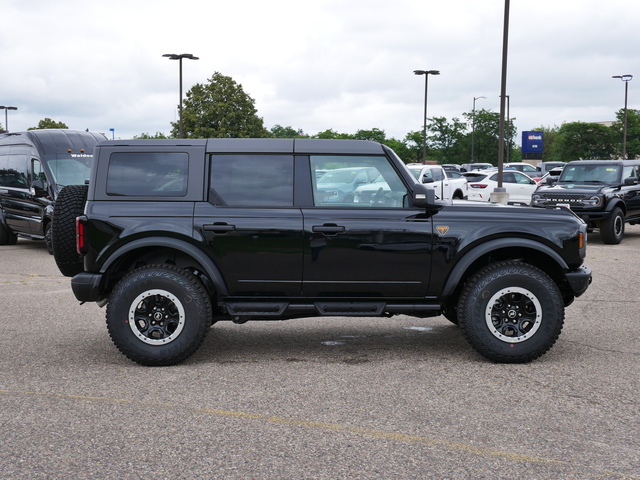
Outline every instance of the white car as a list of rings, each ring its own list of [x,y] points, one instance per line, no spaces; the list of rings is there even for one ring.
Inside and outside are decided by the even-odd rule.
[[[446,200],[463,199],[467,199],[467,179],[461,176],[459,177],[454,173],[445,171],[442,166],[438,165],[408,164],[408,169],[419,183],[425,183],[434,189],[437,199]]]
[[[503,187],[509,195],[508,204],[520,204],[531,205],[531,196],[539,184],[526,175],[517,171],[510,170],[508,171],[503,171]],[[476,201],[490,201],[490,195],[498,185],[498,170],[484,171],[470,172],[463,174],[468,179],[468,199]]]

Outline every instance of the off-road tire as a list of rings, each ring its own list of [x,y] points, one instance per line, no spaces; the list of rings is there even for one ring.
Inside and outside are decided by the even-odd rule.
[[[6,226],[0,222],[0,245],[15,245],[17,242],[17,235],[13,232]]]
[[[45,230],[45,243],[47,250],[50,255],[53,255],[52,234],[52,224],[50,221],[46,223]]]
[[[601,221],[600,228],[600,233],[604,244],[619,244],[622,240],[624,235],[625,227],[624,212],[618,207],[616,207],[607,218]]]
[[[106,318],[107,327],[113,343],[128,358],[140,364],[148,366],[169,366],[183,361],[192,355],[202,344],[212,323],[212,308],[210,299],[204,286],[196,276],[187,271],[171,265],[150,265],[135,269],[118,282],[110,296]]]
[[[548,351],[556,341],[562,329],[564,321],[564,306],[561,293],[553,280],[545,273],[536,267],[516,261],[506,261],[486,266],[476,273],[465,285],[459,300],[457,312],[460,327],[465,338],[476,351],[490,360],[501,363],[524,363],[536,359]]]
[[[82,256],[77,253],[76,246],[76,217],[83,214],[87,197],[88,185],[71,185],[63,188],[57,196],[53,212],[51,236],[54,259],[59,269],[63,275],[71,277],[83,271],[84,269]]]

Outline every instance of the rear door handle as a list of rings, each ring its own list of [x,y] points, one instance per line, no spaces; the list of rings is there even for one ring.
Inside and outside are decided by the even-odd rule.
[[[328,235],[335,235],[339,233],[344,233],[346,229],[344,228],[346,227],[333,224],[327,224],[320,226],[312,226],[312,232],[317,233],[322,233]]]
[[[219,233],[223,234],[231,231],[235,231],[236,228],[235,225],[230,225],[226,223],[222,222],[217,222],[213,224],[203,225],[203,230],[207,232]]]

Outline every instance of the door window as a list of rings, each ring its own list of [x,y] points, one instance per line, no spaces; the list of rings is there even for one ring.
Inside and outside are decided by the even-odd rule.
[[[407,190],[397,173],[389,163],[387,158],[382,156],[310,156],[312,176],[314,205],[319,206],[352,207],[362,208],[371,207],[382,207],[401,208],[406,205]]]

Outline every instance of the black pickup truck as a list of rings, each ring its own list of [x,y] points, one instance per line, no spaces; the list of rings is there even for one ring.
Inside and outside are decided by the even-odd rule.
[[[591,280],[591,271],[583,265],[587,239],[585,222],[566,209],[540,209],[468,202],[435,201],[434,190],[418,182],[392,150],[376,142],[302,139],[112,140],[97,144],[89,186],[69,186],[61,192],[54,213],[55,252],[61,271],[71,278],[73,292],[79,301],[107,305],[107,327],[114,344],[129,358],[144,365],[171,365],[186,359],[200,347],[211,325],[218,321],[279,320],[304,317],[333,316],[354,317],[406,315],[425,317],[442,315],[460,327],[465,338],[482,355],[495,362],[527,362],[544,354],[556,341],[563,327],[565,307],[585,292]],[[318,181],[334,170],[341,183]],[[65,239],[77,239],[77,252],[62,246]]]
[[[624,237],[625,223],[634,224],[640,222],[640,160],[584,160],[570,162],[563,169],[559,178],[549,178],[548,183],[539,187],[532,196],[532,205],[536,207],[551,207],[564,206],[569,208],[585,221],[590,229],[599,228],[602,240],[607,244],[619,244]]]

